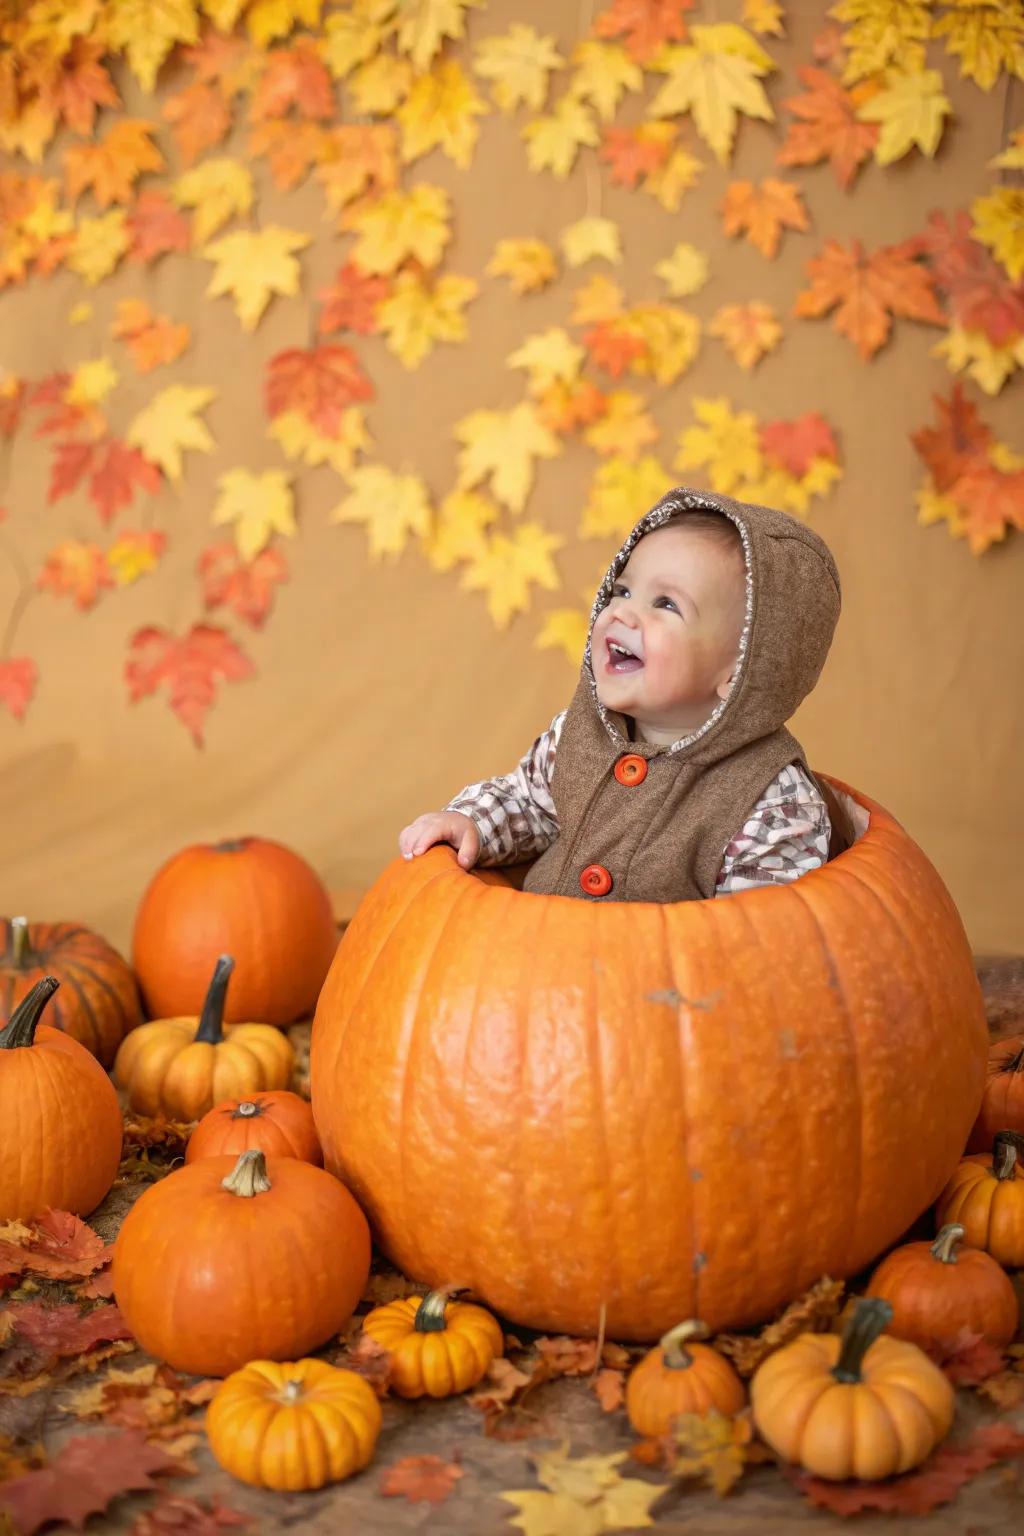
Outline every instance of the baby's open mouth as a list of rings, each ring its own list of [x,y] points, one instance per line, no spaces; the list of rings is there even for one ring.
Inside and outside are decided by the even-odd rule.
[[[607,652],[608,658],[605,670],[617,673],[633,672],[643,668],[643,661],[624,646],[609,640],[607,644]]]

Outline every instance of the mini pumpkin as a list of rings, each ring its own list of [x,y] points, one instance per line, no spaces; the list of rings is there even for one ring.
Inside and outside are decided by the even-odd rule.
[[[688,1413],[703,1414],[713,1409],[727,1416],[737,1413],[747,1401],[743,1384],[731,1363],[711,1347],[698,1341],[709,1337],[709,1328],[700,1320],[688,1320],[669,1330],[629,1375],[626,1388],[626,1411],[631,1425],[641,1435],[656,1436],[666,1433],[677,1415]]]
[[[54,976],[40,978],[17,1006],[0,1039],[0,1221],[27,1219],[50,1207],[85,1216],[101,1203],[112,1185],[119,1164],[123,1135],[122,1115],[112,1083],[95,1058],[70,1035],[39,1022],[42,1012],[62,983]]]
[[[322,1165],[322,1153],[315,1129],[310,1104],[297,1094],[286,1090],[274,1090],[243,1099],[232,1098],[214,1106],[200,1120],[187,1145],[185,1159],[188,1164],[201,1157],[228,1154],[236,1155],[258,1146],[266,1155],[295,1157],[318,1166]]]
[[[1024,1268],[1024,1173],[1020,1153],[1024,1143],[1024,1136],[1011,1130],[1001,1130],[995,1135],[991,1153],[970,1154],[961,1161],[939,1197],[936,1207],[936,1219],[939,1226],[953,1221],[964,1226],[964,1242],[974,1248],[983,1249],[1006,1268]]]
[[[880,1335],[893,1314],[889,1302],[881,1298],[861,1298],[852,1312],[841,1339],[834,1333],[804,1333],[763,1360],[751,1380],[751,1401],[754,1423],[760,1435],[780,1457],[824,1478],[878,1480],[920,1465],[949,1430],[954,1414],[954,1389],[946,1376],[915,1344]]]
[[[370,1232],[362,1212],[346,1188],[322,1169],[293,1158],[268,1159],[255,1148],[239,1156],[206,1157],[176,1170],[144,1192],[126,1216],[115,1242],[112,1266],[114,1296],[132,1333],[143,1348],[182,1372],[222,1377],[254,1359],[294,1359],[321,1345],[348,1323],[369,1274]]]
[[[872,1274],[865,1294],[886,1298],[894,1310],[888,1331],[895,1337],[914,1342],[925,1350],[951,1345],[964,1327],[1001,1349],[1016,1336],[1019,1309],[1013,1285],[1000,1265],[981,1249],[960,1247],[966,1231],[958,1222],[944,1225],[933,1242],[922,1241],[905,1244],[889,1254]]]
[[[125,1035],[142,1021],[138,992],[131,967],[105,939],[78,923],[30,923],[23,915],[0,920],[0,1029],[11,1017],[14,1009],[44,975],[54,975],[63,986],[48,1010],[48,1026],[60,1029],[79,1042],[107,1068],[113,1061],[118,1047]]]
[[[500,1325],[490,1312],[474,1304],[449,1301],[446,1288],[429,1291],[425,1297],[411,1296],[374,1309],[364,1318],[363,1331],[391,1353],[391,1384],[399,1395],[410,1399],[426,1395],[439,1399],[463,1392],[481,1380],[493,1359],[504,1355],[504,1340]]]
[[[223,1380],[207,1409],[206,1428],[210,1448],[217,1462],[236,1478],[250,1485],[274,1490],[305,1491],[347,1478],[367,1465],[372,1459],[383,1419],[379,1400],[365,1379],[354,1372],[329,1365],[319,1359],[302,1359],[289,1363],[255,1359]]]
[[[1018,1034],[992,1043],[988,1054],[988,1075],[982,1104],[967,1144],[968,1153],[989,1151],[997,1131],[1005,1128],[1024,1134],[1024,1034]]]
[[[263,1023],[241,1023],[224,1028],[223,1019],[226,991],[234,965],[231,955],[219,956],[200,1016],[153,1020],[134,1029],[119,1048],[114,1067],[114,1080],[126,1093],[131,1109],[150,1116],[159,1113],[180,1120],[197,1120],[226,1097],[249,1097],[256,1092],[287,1087],[296,1057],[288,1038],[276,1027]]]

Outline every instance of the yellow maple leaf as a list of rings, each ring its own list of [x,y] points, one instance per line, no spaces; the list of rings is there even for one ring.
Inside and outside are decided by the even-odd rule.
[[[563,229],[560,238],[560,244],[569,267],[577,267],[592,259],[603,258],[615,264],[622,264],[621,233],[619,227],[613,220],[596,216],[585,216]]]
[[[644,455],[638,458],[615,454],[598,467],[593,477],[578,528],[578,537],[585,538],[621,537],[631,529],[644,509],[650,506],[673,486],[672,479],[653,455]]]
[[[564,58],[558,53],[553,36],[540,34],[530,25],[515,22],[507,32],[483,39],[477,46],[474,54],[473,67],[476,73],[491,81],[493,99],[503,113],[511,113],[521,104],[536,112],[544,106],[547,94],[549,73],[565,64]]]
[[[436,524],[423,543],[423,551],[429,565],[438,572],[446,572],[460,562],[477,559],[485,553],[487,545],[485,529],[498,519],[500,513],[490,500],[479,492],[456,490],[448,494],[439,505]]]
[[[127,445],[138,447],[147,459],[158,465],[169,479],[176,481],[182,477],[182,451],[189,449],[210,453],[215,443],[199,414],[216,396],[216,391],[210,387],[173,385],[159,392],[133,420],[126,435]]]
[[[268,428],[268,435],[278,442],[287,457],[313,467],[327,463],[339,474],[347,475],[354,465],[357,454],[368,446],[372,440],[367,428],[364,409],[356,404],[342,410],[336,435],[329,437],[320,432],[302,411],[285,411],[274,417]]]
[[[451,237],[449,196],[445,188],[419,183],[408,191],[397,190],[383,194],[366,207],[348,210],[343,216],[345,226],[356,230],[358,238],[351,252],[352,261],[366,274],[391,273],[411,256],[429,270],[437,265]]]
[[[200,36],[195,0],[107,0],[101,26],[102,39],[111,51],[124,53],[130,68],[146,94],[152,93],[155,87],[157,72],[176,44],[195,44]]]
[[[56,205],[56,180],[48,180],[44,185],[39,200],[32,209],[20,222],[20,229],[40,244],[70,233],[74,226],[74,220],[70,211]]]
[[[1008,378],[1019,367],[1024,368],[1024,335],[1015,336],[1001,346],[994,345],[983,331],[967,329],[953,323],[946,336],[931,348],[932,355],[942,358],[951,372],[955,374],[965,372],[990,396],[999,393]]]
[[[253,202],[253,181],[249,169],[242,163],[226,158],[215,158],[205,161],[176,180],[171,187],[171,195],[178,206],[194,208],[193,243],[196,248],[202,247],[219,228],[230,219],[248,213]]]
[[[855,107],[855,115],[861,121],[878,123],[882,126],[873,153],[877,164],[887,165],[907,154],[915,145],[928,157],[934,156],[942,135],[945,117],[952,113],[951,103],[943,90],[942,77],[938,71],[926,69],[912,74],[890,68],[885,73],[885,87]]]
[[[460,342],[465,340],[468,330],[464,308],[480,291],[475,279],[447,273],[433,281],[416,271],[409,270],[397,273],[388,297],[379,302],[376,311],[376,319],[389,347],[410,370],[417,367],[439,341]]]
[[[245,12],[245,23],[250,38],[257,47],[266,48],[271,42],[288,36],[297,24],[304,24],[308,27],[315,27],[320,19],[322,0],[251,0]]]
[[[597,127],[587,106],[576,97],[565,95],[556,103],[553,114],[540,117],[524,125],[520,133],[527,143],[527,158],[530,169],[537,172],[549,169],[556,178],[565,179],[571,170],[581,146],[597,146],[599,139]]]
[[[93,286],[111,273],[128,250],[131,240],[123,210],[118,208],[96,217],[82,219],[76,228],[74,241],[66,258],[66,266]]]
[[[573,341],[562,327],[554,327],[530,337],[506,359],[509,366],[527,370],[530,392],[541,393],[555,381],[570,381],[578,376],[586,355],[584,348]]]
[[[1024,126],[1011,133],[1008,147],[986,163],[992,168],[1024,170]]]
[[[765,121],[774,121],[774,112],[759,79],[777,66],[745,29],[730,23],[691,27],[692,43],[664,48],[656,63],[669,76],[651,103],[651,112],[656,118],[691,112],[697,132],[709,146],[721,164],[727,164],[731,156],[739,113]]]
[[[726,1494],[742,1476],[747,1462],[747,1449],[752,1440],[752,1427],[749,1415],[727,1416],[712,1408],[707,1414],[688,1413],[677,1416],[672,1427],[673,1448],[670,1468],[676,1476],[684,1478],[700,1478],[708,1483],[719,1496]]]
[[[269,225],[257,231],[235,231],[206,246],[203,255],[215,265],[215,272],[206,290],[207,296],[214,297],[229,294],[235,299],[235,308],[244,330],[254,330],[273,294],[293,296],[299,292],[300,268],[295,253],[310,244],[310,236],[274,225]]]
[[[549,1492],[518,1490],[503,1491],[500,1496],[519,1510],[510,1523],[519,1526],[527,1536],[600,1536],[603,1532],[643,1528],[653,1525],[649,1507],[665,1492],[665,1485],[652,1484],[633,1478],[621,1478],[618,1468],[629,1453],[623,1452],[608,1456],[567,1457],[567,1446],[537,1458],[537,1478]]]
[[[275,533],[292,538],[297,531],[294,516],[294,497],[285,471],[277,470],[254,473],[244,468],[235,468],[220,475],[217,481],[219,492],[212,514],[213,525],[233,524],[236,547],[244,560],[251,561],[268,545]]]
[[[614,455],[628,461],[636,460],[641,450],[657,441],[658,430],[643,398],[630,390],[615,390],[608,395],[604,415],[584,429],[583,439],[602,456]]]
[[[85,406],[99,403],[117,386],[120,376],[109,357],[100,357],[79,365],[72,375],[63,397],[68,403]]]
[[[518,526],[510,536],[498,533],[485,543],[484,549],[469,560],[460,578],[460,586],[467,591],[483,590],[486,594],[488,611],[496,628],[505,628],[514,614],[529,608],[531,583],[548,590],[557,590],[561,583],[550,555],[565,544],[565,539],[548,532],[536,523],[525,523]]]
[[[621,315],[623,311],[623,292],[616,283],[604,274],[595,274],[581,287],[574,292],[571,314],[572,323],[582,325],[599,323]]]
[[[479,8],[484,0],[404,0],[400,7],[396,43],[399,52],[409,55],[417,71],[425,70],[442,47],[445,39],[458,40],[465,36],[465,10]]]
[[[232,32],[249,0],[200,0],[201,10],[213,23],[217,30],[227,33]]]
[[[918,510],[917,520],[919,524],[926,526],[942,520],[949,522],[951,534],[958,530],[963,531],[961,508],[952,496],[939,493],[930,482],[917,490],[915,500]]]
[[[570,62],[573,68],[569,89],[570,94],[590,103],[604,122],[611,119],[616,113],[620,100],[626,91],[638,91],[643,88],[644,76],[642,68],[630,58],[625,48],[617,44],[586,38],[577,43],[571,55]]]
[[[498,241],[486,270],[488,275],[508,277],[513,291],[517,296],[544,288],[557,276],[558,270],[555,254],[549,245],[539,238],[504,238]]]
[[[766,355],[777,347],[783,333],[773,306],[761,303],[750,302],[743,304],[724,305],[717,310],[709,325],[709,334],[722,339],[728,350],[743,369],[750,370]]]
[[[523,401],[510,410],[477,410],[455,422],[454,435],[460,443],[458,488],[471,488],[489,477],[494,497],[516,514],[523,510],[533,483],[536,459],[556,457],[562,450],[559,439],[544,426],[531,402]]]
[[[828,14],[845,24],[843,42],[847,54],[842,79],[849,84],[880,73],[891,63],[897,62],[908,71],[924,68],[925,48],[933,23],[930,0],[872,0],[838,0]]]
[[[772,35],[781,37],[785,35],[783,7],[778,0],[743,0],[741,15],[743,23],[753,31],[761,35]]]
[[[366,62],[379,52],[384,36],[382,28],[368,17],[350,11],[331,14],[324,22],[321,56],[335,80],[343,80],[359,65]]]
[[[656,264],[653,270],[665,282],[671,297],[686,297],[699,291],[707,282],[709,275],[709,261],[708,256],[689,243],[679,243],[673,249],[669,256]]]
[[[397,557],[405,549],[410,532],[425,538],[429,533],[432,514],[426,485],[419,476],[395,473],[381,465],[368,465],[353,469],[347,478],[352,490],[330,514],[330,521],[337,523],[354,522],[364,524],[369,532],[368,553],[375,562],[387,556]]]
[[[700,425],[686,428],[679,436],[679,450],[673,464],[676,469],[687,470],[698,467],[706,469],[713,489],[728,494],[743,480],[756,480],[762,472],[762,458],[757,420],[753,412],[734,412],[726,397],[707,398],[695,397],[692,402],[693,411]]]
[[[629,328],[632,333],[641,336],[646,343],[645,351],[629,360],[629,371],[637,375],[653,377],[658,384],[670,384],[687,370],[696,357],[699,349],[701,326],[699,319],[690,313],[667,305],[654,303],[632,307],[628,313]]]
[[[355,69],[349,78],[347,86],[355,111],[362,116],[373,114],[391,116],[409,91],[414,78],[413,68],[407,60],[388,53],[380,53]]]
[[[948,38],[945,51],[960,58],[960,77],[973,79],[983,90],[990,91],[1004,70],[1010,75],[1024,80],[1024,11],[1015,0],[993,0],[989,3],[965,5],[961,4],[948,10],[932,24],[931,36]]]
[[[972,202],[970,210],[973,221],[971,233],[973,238],[990,247],[996,260],[1003,266],[1012,282],[1017,282],[1024,274],[1024,187],[1001,186],[986,196],[977,198]]]
[[[562,648],[571,664],[578,666],[583,654],[589,629],[591,607],[588,600],[582,609],[557,609],[547,615],[534,641],[536,649]]]
[[[487,108],[456,60],[439,60],[429,73],[419,75],[395,115],[402,129],[401,159],[407,164],[438,146],[461,169],[469,169],[479,130],[474,118],[485,113]]]
[[[665,164],[648,173],[642,183],[643,190],[652,194],[667,211],[674,212],[678,210],[683,194],[695,185],[703,173],[704,167],[688,150],[680,148],[674,151]]]

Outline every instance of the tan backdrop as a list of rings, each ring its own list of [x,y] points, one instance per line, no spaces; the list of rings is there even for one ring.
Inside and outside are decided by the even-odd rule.
[[[150,622],[179,632],[204,616],[194,562],[220,531],[209,526],[217,476],[232,467],[284,468],[282,453],[266,435],[262,369],[277,350],[310,342],[316,291],[331,280],[351,241],[323,218],[323,195],[311,182],[283,195],[258,163],[259,221],[309,231],[300,299],[274,299],[257,331],[244,334],[228,300],[203,298],[210,267],[192,256],[167,256],[148,269],[127,265],[92,291],[67,271],[0,293],[0,364],[34,378],[113,350],[108,333],[118,299],[136,295],[193,327],[193,345],[176,366],[140,378],[124,362],[113,418],[121,426],[172,379],[217,388],[206,416],[216,449],[187,455],[185,478],[155,499],[152,522],[169,536],[160,570],[83,612],[43,591],[24,608],[14,649],[37,660],[41,685],[22,723],[0,711],[0,801],[5,809],[0,911],[85,921],[126,946],[135,903],[154,868],[185,843],[253,832],[284,840],[308,857],[333,887],[368,883],[395,852],[399,828],[476,777],[507,771],[572,694],[579,664],[534,644],[546,613],[577,605],[620,540],[579,540],[577,524],[598,459],[578,441],[541,468],[525,514],[567,540],[556,557],[562,591],[535,591],[529,611],[498,632],[480,594],[460,591],[458,572],[436,575],[412,540],[399,560],[370,562],[364,529],[327,521],[346,486],[328,467],[294,473],[299,536],[286,542],[291,573],[262,632],[218,615],[258,668],[253,680],[222,686],[199,751],[160,695],[129,705],[122,676],[130,636]],[[404,173],[451,189],[455,232],[442,267],[479,279],[466,345],[440,347],[412,373],[374,336],[355,343],[378,394],[367,414],[374,441],[366,460],[423,476],[436,500],[455,484],[454,422],[477,407],[512,407],[523,395],[523,379],[505,360],[527,335],[567,322],[572,292],[595,270],[608,270],[633,302],[666,297],[651,268],[683,239],[709,253],[712,280],[683,306],[707,320],[722,302],[742,296],[775,304],[786,330],[782,346],[748,375],[706,334],[697,361],[674,385],[648,393],[663,437],[654,450],[669,467],[694,398],[721,395],[767,419],[818,409],[837,430],[845,476],[810,516],[835,553],[844,585],[844,615],[821,683],[793,723],[814,764],[885,803],[923,846],[952,890],[976,949],[1020,949],[1024,942],[1022,717],[1024,544],[1017,534],[977,559],[942,526],[918,526],[913,495],[925,476],[908,434],[933,421],[932,395],[949,393],[954,379],[930,351],[942,332],[900,320],[888,345],[867,365],[828,322],[789,317],[806,262],[829,236],[874,247],[919,232],[934,207],[953,215],[993,182],[986,164],[1006,140],[1006,81],[987,94],[942,65],[955,116],[934,163],[915,153],[885,170],[869,164],[845,195],[826,166],[780,173],[774,163],[785,112],[826,6],[790,7],[787,38],[765,40],[781,69],[765,83],[780,123],[742,123],[733,167],[725,169],[685,130],[706,171],[675,214],[600,175],[600,211],[621,225],[625,262],[564,273],[545,293],[518,299],[484,270],[498,237],[538,235],[556,246],[561,228],[587,211],[588,149],[566,182],[528,171],[519,130],[526,117],[488,114],[468,172],[434,151]],[[48,449],[23,428],[8,449],[0,500],[8,509],[0,567],[0,626],[19,592],[19,568],[34,577],[59,537],[99,538],[98,516],[81,494],[47,508]],[[717,206],[730,179],[778,174],[801,183],[813,227],[786,235],[776,262],[722,233]],[[522,5],[492,4],[468,17],[470,45],[527,15],[569,52],[581,25],[579,0],[550,0],[541,17]],[[991,399],[968,387],[997,436],[1024,450],[1024,393],[1018,381]],[[158,121],[160,99],[187,78],[171,65],[151,99],[122,71],[116,75],[129,114]],[[89,323],[68,327],[71,307],[87,296],[94,308]],[[246,129],[239,124],[222,153],[246,156]],[[61,138],[42,167],[56,175]]]

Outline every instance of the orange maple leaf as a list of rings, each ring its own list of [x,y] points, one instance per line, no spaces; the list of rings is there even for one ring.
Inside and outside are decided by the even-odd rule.
[[[430,1454],[406,1457],[385,1469],[381,1474],[378,1485],[380,1493],[385,1496],[403,1496],[410,1502],[427,1502],[437,1505],[448,1498],[457,1482],[465,1474],[457,1459],[447,1463],[439,1456]]]
[[[134,184],[143,172],[165,169],[165,159],[150,139],[154,125],[137,119],[123,119],[113,125],[103,140],[97,143],[70,147],[64,154],[64,181],[68,197],[73,204],[85,189],[91,188],[98,205],[104,209],[113,203],[129,204],[134,196]]]
[[[611,6],[597,17],[592,31],[599,38],[623,38],[628,53],[637,63],[647,64],[663,44],[684,39],[688,30],[682,14],[693,7],[694,0],[613,0]]]
[[[153,495],[160,487],[161,475],[159,468],[144,457],[138,449],[129,447],[116,438],[111,437],[95,442],[63,442],[56,445],[47,503],[52,504],[74,490],[85,476],[89,475],[89,495],[96,506],[102,521],[107,524],[118,510],[131,504],[139,490]]]
[[[191,166],[204,151],[220,143],[231,126],[231,112],[222,92],[213,84],[197,81],[167,99],[162,110],[163,118],[172,124],[172,132],[184,166]]]
[[[280,119],[270,119],[254,127],[249,136],[249,152],[254,156],[268,158],[274,184],[280,190],[290,190],[300,183],[323,154],[327,143],[327,131],[316,123],[310,122],[297,123]]]
[[[824,70],[802,65],[796,72],[808,88],[805,94],[784,100],[782,105],[802,121],[790,124],[786,139],[776,157],[779,164],[788,166],[816,164],[827,158],[840,186],[847,190],[861,165],[872,154],[880,131],[879,125],[858,121],[856,109],[878,91],[878,85],[863,82],[849,91]]]
[[[921,241],[913,239],[882,248],[867,257],[860,240],[854,240],[849,250],[830,238],[819,257],[811,258],[805,265],[813,284],[798,295],[792,313],[802,317],[817,317],[835,307],[834,328],[854,342],[862,359],[867,360],[888,340],[893,315],[942,326],[946,321],[935,295],[932,274],[916,260],[921,251]]]
[[[183,58],[195,71],[199,82],[217,85],[225,97],[230,100],[240,91],[249,87],[262,62],[263,54],[252,47],[243,35],[221,33],[210,27],[204,33],[200,43],[181,49]]]
[[[253,677],[254,665],[224,630],[208,624],[195,624],[179,638],[156,626],[142,627],[132,637],[124,672],[130,700],[135,703],[164,685],[168,688],[170,708],[189,731],[197,747],[204,744],[203,729],[207,713],[216,701],[218,680],[237,681]]]
[[[290,47],[274,49],[267,56],[266,67],[253,94],[250,111],[251,122],[283,117],[293,106],[307,119],[329,119],[335,115],[335,103],[332,81],[312,39],[302,38]]]
[[[126,341],[138,372],[147,372],[159,365],[174,361],[187,348],[191,335],[190,327],[185,323],[175,324],[167,315],[154,315],[145,301],[128,299],[120,302],[112,335]]]
[[[104,44],[78,35],[72,40],[70,48],[57,63],[54,71],[36,77],[34,82],[42,103],[78,135],[86,136],[92,133],[97,108],[121,106],[120,97],[101,61],[105,53]],[[25,72],[32,80],[32,72],[29,66]]]
[[[730,183],[720,207],[725,234],[731,237],[744,232],[750,242],[769,260],[777,254],[783,228],[805,231],[809,227],[807,214],[799,187],[794,183],[766,177],[757,188],[751,181],[741,180]]]
[[[4,703],[14,718],[18,720],[23,718],[34,694],[38,680],[38,667],[32,659],[25,657],[8,657],[0,659],[0,702]]]
[[[956,382],[948,399],[938,395],[933,396],[933,403],[939,415],[939,426],[935,428],[922,428],[911,434],[911,442],[928,469],[937,491],[941,494],[948,492],[976,460],[987,462],[989,446],[995,441],[993,432],[982,420],[975,405],[967,397],[961,384]]]
[[[806,475],[816,457],[838,461],[838,450],[832,430],[820,413],[812,411],[792,420],[780,420],[762,423],[759,430],[759,439],[762,452],[770,462],[799,479]]]
[[[131,261],[148,264],[167,252],[186,252],[191,247],[191,230],[189,218],[173,205],[165,192],[147,188],[141,192],[135,205],[127,215],[126,224],[131,240],[128,256]]]
[[[390,293],[392,284],[389,276],[364,274],[351,260],[339,268],[333,284],[319,291],[317,296],[323,306],[318,321],[318,334],[322,335],[334,331],[348,329],[361,334],[372,334],[379,329],[377,310],[380,303]]]
[[[322,144],[316,178],[324,187],[328,208],[332,214],[339,214],[361,196],[370,197],[394,188],[398,179],[398,141],[395,126],[390,123],[344,124],[327,131]]]
[[[579,427],[588,425],[605,415],[608,409],[607,397],[592,382],[578,378],[571,380],[555,380],[537,396],[536,404],[539,417],[551,430],[564,435]]]
[[[992,544],[1004,538],[1010,526],[1024,531],[1024,470],[1004,471],[989,461],[977,459],[969,464],[950,491],[959,511],[959,526],[973,554],[981,554]]]
[[[238,618],[255,628],[262,628],[271,609],[276,586],[288,579],[288,566],[284,555],[278,548],[265,548],[252,561],[245,561],[240,555],[234,541],[227,541],[204,548],[196,565],[201,579],[204,606],[209,610],[223,605],[235,613]]]
[[[329,437],[334,436],[339,428],[343,411],[352,403],[371,399],[374,394],[373,386],[362,370],[354,352],[344,345],[322,345],[311,349],[290,348],[276,354],[268,363],[265,397],[268,415],[273,418],[285,411],[298,411],[320,432]]]
[[[595,1393],[604,1412],[612,1412],[624,1405],[625,1397],[625,1370],[610,1368],[603,1368],[597,1373],[593,1383]]]
[[[114,587],[114,583],[107,566],[105,554],[97,545],[77,540],[64,540],[51,550],[37,579],[39,590],[50,590],[56,595],[70,595],[78,608],[85,611],[94,605],[103,589]]]
[[[645,135],[641,126],[631,128],[609,127],[604,130],[599,158],[611,165],[611,181],[634,188],[640,178],[657,170],[666,162],[671,149],[671,141],[667,135]]]
[[[646,355],[648,348],[646,340],[624,328],[615,317],[597,324],[583,334],[582,340],[596,366],[600,367],[615,377],[620,376],[633,360]]]

